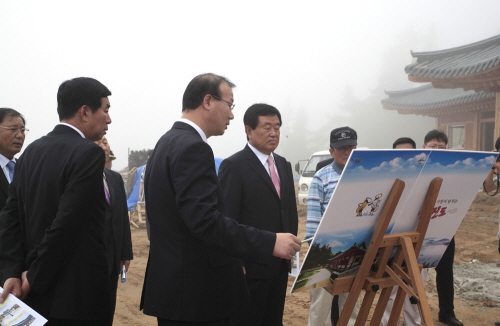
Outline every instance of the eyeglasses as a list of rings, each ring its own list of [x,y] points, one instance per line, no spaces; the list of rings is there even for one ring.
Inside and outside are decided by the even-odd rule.
[[[11,133],[15,134],[19,131],[24,135],[28,133],[29,131],[30,130],[25,128],[11,127],[6,127],[0,126],[0,128],[10,130],[11,132]]]
[[[235,105],[236,104],[227,101],[217,96],[211,94],[209,94],[213,97],[218,100],[223,101],[228,104],[231,111],[234,109]]]

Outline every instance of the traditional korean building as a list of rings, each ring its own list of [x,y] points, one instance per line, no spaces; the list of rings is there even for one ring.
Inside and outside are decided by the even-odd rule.
[[[329,267],[334,274],[339,274],[348,270],[356,267],[360,265],[364,256],[366,252],[366,246],[364,242],[359,243],[361,244],[356,245],[356,244],[347,250],[339,254],[331,259],[329,263]]]
[[[383,109],[396,110],[401,114],[412,114],[436,117],[436,128],[445,132],[449,138],[449,148],[471,150],[492,150],[495,141],[500,135],[500,35],[488,39],[467,45],[445,50],[426,52],[411,52],[413,63],[407,66],[405,70],[410,81],[429,84],[416,88],[400,91],[386,91],[387,98],[382,101]]]

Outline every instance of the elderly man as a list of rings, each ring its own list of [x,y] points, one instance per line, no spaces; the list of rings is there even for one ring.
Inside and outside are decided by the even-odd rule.
[[[357,134],[355,130],[347,126],[338,128],[332,130],[330,136],[330,154],[334,160],[332,162],[316,172],[311,182],[308,198],[306,228],[306,240],[314,237],[320,222],[341,176],[342,172],[353,149],[357,148]],[[331,317],[338,312],[331,309],[336,309],[336,305],[331,306],[333,297],[323,288],[310,289],[310,310],[308,326],[331,325]],[[357,303],[348,324],[350,326],[354,325],[356,319],[359,311],[359,304]],[[347,299],[348,293],[339,295],[338,304],[340,313]]]
[[[93,142],[102,138],[111,122],[109,114],[110,103],[108,97],[112,93],[96,79],[80,77],[63,82],[59,87],[57,98],[60,123],[47,135],[30,144],[16,164],[15,177],[9,189],[8,203],[0,215],[0,278],[5,280],[3,292],[0,296],[0,302],[4,302],[8,293],[18,296],[47,319],[50,325],[112,325],[113,307],[112,278],[108,268],[104,238],[105,200],[103,181],[104,157],[102,149]]]
[[[226,78],[213,74],[203,74],[194,78],[186,88],[183,98],[182,118],[159,140],[148,162],[145,178],[145,196],[147,200],[147,213],[151,228],[150,251],[144,284],[141,306],[146,314],[156,316],[160,326],[169,325],[228,325],[233,317],[243,311],[248,301],[248,292],[241,263],[238,258],[257,263],[264,262],[272,255],[289,260],[300,248],[300,240],[292,234],[263,231],[239,224],[234,220],[224,215],[224,203],[217,179],[213,153],[207,142],[207,137],[223,135],[233,117],[234,100],[232,89],[234,85]]]
[[[13,177],[16,160],[14,156],[21,151],[25,140],[25,136],[28,131],[25,127],[26,122],[24,117],[18,112],[10,108],[0,108],[0,165],[4,173],[0,175],[0,210],[5,206],[8,193],[8,187],[11,182]]]
[[[106,200],[105,223],[105,237],[108,266],[111,275],[113,288],[112,293],[115,298],[113,302],[116,302],[116,294],[118,281],[118,277],[123,270],[128,271],[129,265],[133,257],[132,246],[126,195],[123,179],[119,173],[105,167],[103,177],[103,182]],[[109,145],[105,136],[99,141],[94,142],[102,148],[105,156],[109,155]]]

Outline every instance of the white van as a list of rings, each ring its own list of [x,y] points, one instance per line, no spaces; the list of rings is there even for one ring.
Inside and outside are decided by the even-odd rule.
[[[297,172],[301,175],[298,186],[298,205],[307,205],[307,201],[310,184],[313,177],[316,171],[316,167],[318,163],[324,160],[330,159],[331,156],[328,150],[313,153],[309,159],[306,165],[302,171],[300,171],[299,163],[297,163],[295,167]]]

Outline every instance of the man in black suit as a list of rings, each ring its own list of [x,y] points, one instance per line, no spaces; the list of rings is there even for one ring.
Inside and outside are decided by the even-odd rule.
[[[26,122],[23,116],[18,112],[10,108],[0,108],[0,165],[4,173],[0,173],[0,210],[5,206],[8,195],[8,189],[14,169],[16,161],[14,156],[21,151],[25,138],[25,134],[29,131],[25,127]]]
[[[282,122],[280,113],[275,107],[265,104],[254,104],[247,109],[244,116],[244,122],[248,143],[243,150],[222,161],[219,171],[219,178],[226,205],[226,215],[232,217],[239,223],[252,226],[258,229],[274,232],[285,232],[297,234],[298,220],[294,186],[291,164],[284,158],[274,153],[279,143]],[[243,262],[246,272],[245,276],[250,293],[250,303],[248,309],[238,316],[232,325],[264,326],[283,325],[282,320],[289,272],[291,268],[290,260],[281,259],[276,257],[268,257],[263,263]]]
[[[111,275],[112,293],[114,297],[114,303],[116,303],[116,294],[118,282],[118,277],[122,271],[123,267],[127,273],[130,263],[133,258],[132,246],[127,203],[123,179],[119,173],[105,167],[104,170],[103,181],[106,200],[105,225],[105,238],[107,254],[108,266]],[[109,157],[110,147],[104,136],[100,141],[94,142],[103,149],[105,158]],[[106,164],[109,162],[105,159]]]
[[[0,215],[0,278],[5,280],[4,291],[0,296],[0,302],[4,301],[8,293],[16,295],[49,320],[47,325],[111,325],[114,303],[104,239],[105,197],[103,182],[104,156],[102,149],[92,142],[102,138],[111,122],[109,112],[110,104],[108,98],[111,93],[106,87],[95,79],[82,77],[66,81],[60,85],[57,96],[60,124],[51,132],[28,146],[16,165],[15,177],[9,189],[8,203]]]
[[[3,173],[0,173],[0,210],[5,206],[8,195],[8,188],[13,176],[16,160],[14,157],[22,148],[25,138],[25,134],[29,131],[25,127],[26,122],[23,116],[18,112],[10,108],[0,108],[0,163]],[[4,283],[0,278],[0,284]]]
[[[223,77],[212,74],[204,74],[196,77],[187,86],[183,98],[182,119],[174,123],[173,127],[159,140],[148,162],[145,178],[145,196],[147,200],[146,208],[150,225],[150,250],[141,303],[145,314],[157,316],[159,326],[170,325],[229,325],[230,319],[244,310],[249,298],[240,258],[252,262],[264,262],[272,255],[289,260],[300,248],[300,240],[291,233],[273,233],[238,224],[235,220],[224,215],[224,202],[218,183],[212,150],[206,141],[209,137],[223,134],[234,117],[232,111],[234,104],[232,89],[235,85]]]

